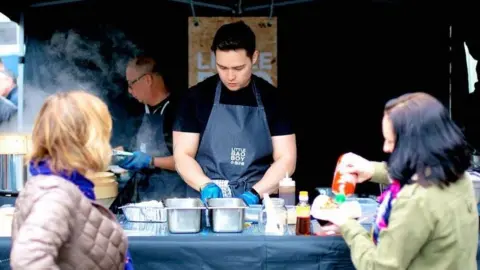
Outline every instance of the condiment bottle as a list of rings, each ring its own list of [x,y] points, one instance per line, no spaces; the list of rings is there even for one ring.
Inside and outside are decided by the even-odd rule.
[[[350,174],[346,174],[342,173],[341,166],[343,166],[342,161],[343,154],[338,160],[336,167],[332,184],[332,191],[335,195],[335,201],[338,203],[343,203],[346,199],[348,197],[354,194],[356,185],[356,180],[354,175]]]
[[[295,181],[293,181],[293,179],[289,177],[287,172],[285,177],[280,181],[279,186],[279,197],[283,199],[285,203],[285,205],[295,205],[295,193],[296,195],[295,188]]]
[[[266,196],[264,195],[262,211],[259,214],[259,218],[258,222],[260,225],[260,229],[264,230],[265,235],[283,235],[286,233],[288,226],[288,213],[286,208],[284,204],[284,200],[280,198],[270,198],[267,193]]]
[[[311,207],[308,201],[308,192],[306,191],[301,191],[299,195],[299,202],[296,206],[296,213],[297,217],[296,228],[296,235],[311,235],[311,228],[310,213]]]

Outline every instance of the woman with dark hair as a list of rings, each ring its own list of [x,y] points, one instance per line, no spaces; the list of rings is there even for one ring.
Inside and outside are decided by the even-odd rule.
[[[476,200],[473,190],[473,185],[466,171],[470,164],[470,155],[469,148],[461,131],[450,118],[447,109],[436,99],[425,93],[405,94],[386,103],[382,125],[382,130],[385,140],[383,147],[384,152],[391,154],[388,163],[372,162],[352,153],[345,154],[341,165],[343,172],[355,175],[358,183],[368,180],[389,185],[379,198],[380,205],[370,234],[358,223],[341,210],[335,211],[324,218],[338,226],[351,251],[352,261],[357,269],[396,269],[477,269],[476,259],[478,240],[479,221]]]

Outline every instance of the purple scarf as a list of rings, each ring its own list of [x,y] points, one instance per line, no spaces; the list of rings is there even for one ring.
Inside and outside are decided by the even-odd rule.
[[[32,176],[39,175],[56,175],[76,185],[82,192],[85,196],[91,200],[96,200],[94,189],[94,184],[88,179],[77,171],[73,171],[72,173],[68,174],[65,172],[54,173],[50,168],[48,161],[41,160],[36,167],[33,162],[30,162],[29,170]],[[125,262],[125,270],[134,270],[133,263],[130,254],[129,250],[127,249],[126,257]]]
[[[398,180],[393,180],[391,184],[385,189],[383,193],[379,196],[378,201],[380,204],[378,208],[375,220],[372,229],[372,234],[373,242],[377,245],[379,240],[379,236],[380,232],[388,227],[390,215],[391,214],[392,204],[397,197],[398,194],[401,189],[401,186]]]

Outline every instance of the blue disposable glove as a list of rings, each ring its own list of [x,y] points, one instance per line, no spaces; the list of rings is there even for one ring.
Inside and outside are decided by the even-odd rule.
[[[205,204],[207,200],[211,198],[222,198],[223,196],[223,194],[221,189],[219,186],[212,182],[211,182],[207,184],[201,189],[200,195],[201,193],[201,199]]]
[[[251,191],[247,191],[240,195],[240,198],[244,200],[244,202],[248,205],[258,204],[260,200],[258,196]]]
[[[147,168],[149,168],[152,161],[152,157],[144,153],[139,151],[134,151],[133,155],[129,156],[122,161],[118,166],[119,166],[127,170],[139,170]]]

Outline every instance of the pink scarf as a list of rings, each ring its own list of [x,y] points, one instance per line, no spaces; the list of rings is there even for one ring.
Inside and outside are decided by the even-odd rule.
[[[397,197],[398,193],[400,192],[401,188],[400,182],[394,179],[391,184],[385,189],[379,197],[378,201],[380,204],[378,208],[375,220],[373,226],[372,231],[372,235],[373,241],[376,245],[378,244],[380,232],[388,227],[390,215],[391,214],[392,204]]]

